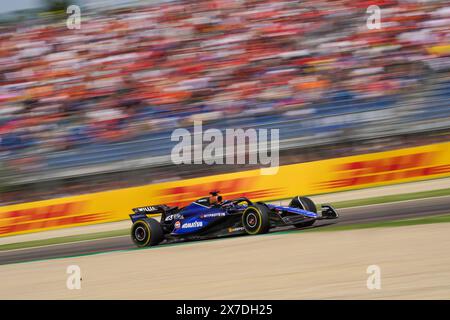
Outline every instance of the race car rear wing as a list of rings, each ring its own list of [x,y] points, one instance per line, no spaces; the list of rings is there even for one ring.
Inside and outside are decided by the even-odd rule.
[[[165,205],[157,205],[153,206],[147,206],[134,208],[131,210],[135,213],[140,214],[161,214],[171,209],[171,208]]]
[[[155,205],[153,206],[149,206],[133,208],[132,210],[134,213],[129,215],[133,223],[138,220],[143,218],[147,218],[149,214],[150,215],[160,215],[163,217],[168,213],[173,210],[178,210],[178,207],[170,207],[166,205]]]

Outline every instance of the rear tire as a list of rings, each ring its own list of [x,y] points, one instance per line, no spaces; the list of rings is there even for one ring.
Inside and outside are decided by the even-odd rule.
[[[288,205],[291,207],[298,208],[312,212],[317,213],[317,208],[315,204],[310,198],[306,197],[303,197],[297,196],[292,199],[290,204]],[[293,225],[297,228],[301,228],[308,227],[314,224],[316,220],[314,219],[315,220],[310,220],[305,222],[301,222]]]
[[[259,204],[255,204],[246,208],[242,215],[242,224],[246,232],[251,235],[262,234],[267,233],[270,228],[270,221],[269,210],[266,206]]]
[[[133,225],[131,229],[131,237],[134,243],[139,247],[154,246],[160,243],[164,238],[163,231],[159,222],[154,219],[150,218],[145,218],[136,221]]]

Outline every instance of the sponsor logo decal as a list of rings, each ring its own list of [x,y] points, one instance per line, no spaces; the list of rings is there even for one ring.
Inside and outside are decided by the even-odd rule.
[[[179,214],[175,214],[171,215],[167,217],[166,217],[165,221],[170,221],[180,219],[184,219],[183,215]]]
[[[226,215],[224,212],[217,212],[219,213],[214,213],[204,214],[199,217],[203,218],[209,218],[218,217],[222,217]]]
[[[245,178],[237,178],[226,180],[220,180],[212,182],[196,184],[185,186],[172,187],[158,191],[158,194],[163,202],[169,205],[176,206],[183,206],[197,200],[207,194],[212,190],[220,190],[222,194],[229,198],[244,196],[251,199],[270,198],[276,198],[283,194],[285,188],[258,188],[258,183],[256,177],[247,177]]]
[[[87,223],[98,222],[108,217],[108,213],[100,213],[80,214],[84,204],[83,202],[69,202],[65,203],[52,205],[12,211],[3,213],[0,214],[0,235],[5,235],[13,233],[29,231],[38,231],[44,229]]]
[[[234,228],[228,228],[228,232],[230,233],[239,231],[243,231],[244,229],[244,227],[238,227]]]
[[[436,152],[424,152],[420,153],[408,154],[377,159],[351,162],[338,165],[336,168],[336,172],[338,179],[331,180],[319,183],[319,188],[339,188],[386,182],[404,179],[427,176],[450,172],[450,165],[445,165],[433,166],[433,160],[438,156]]]
[[[156,211],[159,209],[156,207],[151,206],[148,206],[144,207],[138,208],[138,211],[143,212],[151,212]]]
[[[175,229],[179,229],[181,225],[180,221],[176,221],[174,225],[174,227]]]
[[[182,229],[192,228],[196,228],[201,227],[203,226],[203,222],[199,221],[195,221],[193,222],[185,223],[182,225]]]

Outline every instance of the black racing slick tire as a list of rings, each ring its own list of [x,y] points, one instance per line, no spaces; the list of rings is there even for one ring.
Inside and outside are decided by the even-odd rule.
[[[263,234],[268,232],[270,228],[270,221],[269,210],[266,206],[259,204],[248,206],[245,210],[242,215],[242,224],[247,234],[254,235],[259,234]]]
[[[136,221],[133,225],[131,229],[131,237],[134,243],[139,247],[155,246],[164,240],[163,231],[159,222],[154,219],[150,218],[145,218]]]
[[[290,204],[288,205],[291,207],[298,208],[312,212],[317,213],[317,208],[315,204],[310,198],[306,197],[303,197],[297,196],[292,199]],[[315,220],[310,220],[305,222],[301,222],[293,225],[297,228],[299,228],[308,227],[314,224],[316,220],[314,219]]]

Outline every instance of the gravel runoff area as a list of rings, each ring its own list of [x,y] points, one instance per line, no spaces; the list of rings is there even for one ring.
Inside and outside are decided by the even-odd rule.
[[[447,251],[450,246],[450,223],[440,223],[405,227],[309,233],[295,232],[278,233],[259,236],[234,238],[136,250],[128,250],[102,254],[0,266],[0,299],[234,299],[450,299],[450,256]],[[69,265],[78,265],[81,270],[81,289],[70,290],[66,288],[67,275],[66,270]],[[367,268],[373,264],[380,268],[381,289],[367,289]]]
[[[317,203],[331,203],[341,201],[345,201],[392,195],[396,195],[435,190],[446,189],[450,187],[450,178],[443,178],[439,179],[429,180],[378,187],[328,194],[313,196],[310,197]],[[0,245],[21,242],[46,239],[68,236],[92,233],[130,228],[130,220],[124,220],[122,221],[84,226],[60,229],[33,233],[4,237],[0,237]]]

